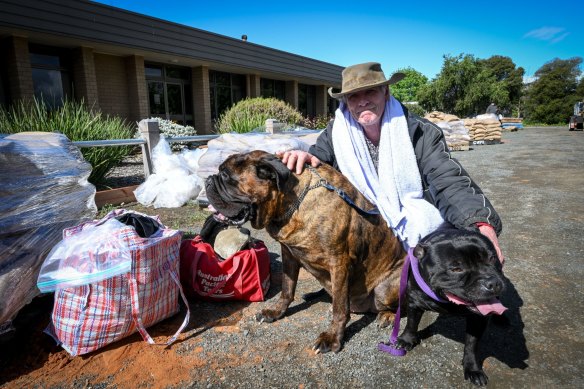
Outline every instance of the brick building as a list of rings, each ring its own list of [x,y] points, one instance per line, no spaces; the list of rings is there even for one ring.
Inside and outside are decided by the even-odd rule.
[[[328,63],[182,25],[85,0],[0,0],[0,104],[7,105],[22,99],[41,97],[49,104],[59,105],[63,98],[82,99],[105,114],[119,116],[135,122],[153,115],[193,125],[199,134],[212,133],[214,120],[232,104],[246,97],[275,97],[286,101],[309,117],[333,112],[337,105],[326,93],[329,86],[340,87],[342,67]]]

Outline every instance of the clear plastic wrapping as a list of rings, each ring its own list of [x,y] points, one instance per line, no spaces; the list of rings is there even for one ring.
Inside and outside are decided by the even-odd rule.
[[[124,240],[117,238],[121,231],[130,227],[115,219],[110,219],[102,224],[89,226],[75,235],[67,236],[53,248],[44,261],[40,270],[37,285],[40,291],[44,293],[67,287],[86,285],[116,276],[131,271],[132,258],[129,246]]]
[[[95,204],[95,187],[87,181],[92,166],[85,161],[79,150],[63,134],[44,132],[25,132],[11,135],[0,135],[0,297],[0,333],[10,328],[10,322],[22,307],[29,303],[39,293],[36,283],[40,267],[47,254],[57,242],[61,241],[63,229],[76,225],[83,221],[92,219],[97,211]]]
[[[208,150],[199,160],[199,169],[197,172],[198,176],[205,180],[209,176],[218,172],[219,165],[232,154],[249,152],[255,150],[262,150],[270,153],[283,152],[291,150],[302,150],[307,151],[312,143],[316,141],[316,136],[310,137],[299,137],[283,134],[271,134],[253,133],[239,134],[231,133],[229,134],[223,134],[217,138],[208,142]]]

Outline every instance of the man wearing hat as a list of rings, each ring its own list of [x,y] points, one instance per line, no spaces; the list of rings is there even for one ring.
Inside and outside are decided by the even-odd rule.
[[[342,73],[342,89],[338,93],[329,88],[329,94],[340,101],[335,117],[308,152],[297,150],[282,153],[282,161],[292,170],[301,173],[306,162],[315,167],[324,162],[341,171],[380,211],[385,220],[407,248],[414,247],[421,238],[433,231],[446,221],[460,229],[477,229],[491,240],[496,247],[499,259],[503,261],[497,237],[501,230],[502,224],[498,214],[480,189],[456,160],[451,158],[441,129],[432,123],[411,113],[390,94],[388,85],[396,83],[406,76],[402,73],[395,73],[387,80],[379,63],[370,62],[346,67]]]

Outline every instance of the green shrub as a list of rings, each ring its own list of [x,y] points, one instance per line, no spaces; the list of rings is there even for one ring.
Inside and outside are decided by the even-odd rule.
[[[420,105],[416,103],[404,103],[404,106],[412,113],[417,115],[423,118],[426,113],[425,109]]]
[[[158,122],[160,133],[166,137],[180,137],[193,136],[198,135],[194,127],[188,125],[184,126],[174,122],[170,120],[163,119],[159,117],[153,117],[149,120],[155,120]],[[174,142],[170,144],[173,150],[180,150],[183,146],[187,146],[191,143],[187,142]],[[135,138],[141,138],[140,129],[136,128]]]
[[[64,101],[62,106],[56,110],[51,111],[44,102],[35,99],[30,102],[21,101],[15,104],[9,109],[0,108],[0,133],[15,133],[27,131],[56,132],[62,133],[72,141],[125,139],[132,138],[132,128],[120,118],[104,116],[99,112],[93,112],[86,106],[84,102]],[[92,171],[89,177],[89,181],[98,187],[103,187],[104,178],[108,172],[122,161],[134,148],[133,146],[108,146],[106,147],[93,147],[80,149],[86,161],[92,165]]]
[[[319,115],[317,116],[312,118],[308,117],[304,118],[301,126],[311,129],[320,130],[326,128],[329,122],[329,121],[333,119],[333,117],[329,115]]]
[[[227,133],[231,132],[242,133],[247,133],[258,127],[264,126],[266,120],[271,118],[290,125],[295,125],[301,123],[303,119],[301,113],[285,102],[274,98],[248,98],[240,101],[224,112],[220,117],[216,125],[216,130],[220,133]]]

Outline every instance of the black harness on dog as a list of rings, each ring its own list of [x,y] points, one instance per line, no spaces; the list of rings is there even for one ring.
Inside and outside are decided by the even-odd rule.
[[[334,192],[349,205],[353,208],[360,214],[363,216],[379,215],[380,213],[377,207],[375,207],[369,210],[365,210],[356,205],[350,197],[341,189],[334,186],[321,176],[320,176],[315,168],[307,164],[306,168],[319,179],[315,184],[310,185],[310,180],[298,197],[282,217],[281,219],[284,220],[290,218],[295,211],[297,210],[307,194],[310,190],[322,187]]]

